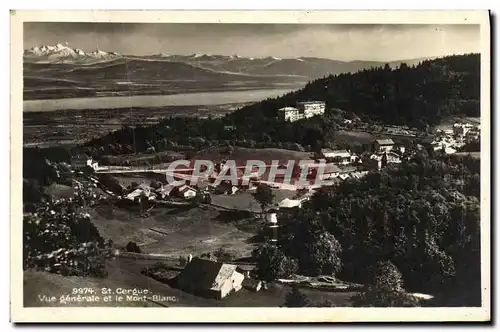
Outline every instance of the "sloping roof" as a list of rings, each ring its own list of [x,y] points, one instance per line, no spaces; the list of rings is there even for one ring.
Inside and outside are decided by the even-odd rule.
[[[323,101],[301,101],[296,103],[299,105],[302,104],[306,105],[304,104],[325,104],[325,102]]]
[[[291,107],[287,106],[289,107],[284,107],[279,109],[278,111],[298,111],[298,109],[294,107]]]
[[[337,165],[329,163],[330,164],[326,164],[324,169],[323,172],[325,174],[337,173],[341,170]]]
[[[344,149],[345,150],[335,150],[327,149],[330,151],[323,151],[322,149],[322,153],[325,153],[334,154],[334,157],[338,156],[341,157],[350,157],[351,155],[348,151]]]
[[[184,193],[190,190],[192,191],[196,191],[195,189],[187,185],[183,185],[179,187],[178,190],[180,193]]]
[[[394,141],[391,139],[379,139],[375,141],[380,145],[394,145]]]
[[[182,284],[189,284],[200,289],[205,289],[220,290],[225,282],[236,270],[237,265],[225,264],[218,262],[202,259],[195,257],[186,266],[179,276],[179,279]]]
[[[143,190],[139,189],[136,189],[127,195],[126,196],[127,199],[131,199],[132,200],[139,196],[143,193]]]
[[[294,200],[287,198],[286,198],[280,202],[279,205],[280,208],[289,208],[296,207],[301,205],[301,201],[299,200]]]
[[[138,188],[143,189],[141,190],[146,190],[148,191],[152,189],[150,186],[144,183],[140,183],[138,186]]]

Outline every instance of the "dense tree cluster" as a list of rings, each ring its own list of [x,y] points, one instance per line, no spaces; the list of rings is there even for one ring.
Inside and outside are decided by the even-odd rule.
[[[432,294],[448,294],[449,304],[480,305],[480,190],[479,177],[480,161],[468,156],[438,156],[434,159],[418,154],[407,163],[369,174],[360,180],[348,180],[335,187],[323,188],[299,209],[278,215],[280,223],[278,247],[285,256],[297,259],[300,273],[308,274],[336,274],[346,279],[369,284],[373,283],[373,267],[377,262],[390,261],[400,272],[406,288],[418,292],[428,292]],[[401,297],[391,298],[396,293],[384,293],[389,299],[400,301]],[[461,297],[462,303],[453,303],[455,297]],[[469,294],[466,299],[459,294]],[[379,293],[380,287],[373,290]]]
[[[412,307],[419,306],[419,300],[415,297],[405,292],[403,288],[403,283],[402,276],[396,266],[389,261],[381,261],[376,263],[372,272],[373,279],[372,283],[368,285],[364,291],[351,298],[354,306],[359,307]]]
[[[23,216],[23,263],[25,269],[35,269],[64,275],[95,276],[101,277],[106,276],[105,261],[110,254],[112,242],[104,239],[91,221],[91,216],[81,211],[81,207],[94,205],[99,198],[90,189],[77,189],[74,198],[43,202],[38,204],[36,212]]]

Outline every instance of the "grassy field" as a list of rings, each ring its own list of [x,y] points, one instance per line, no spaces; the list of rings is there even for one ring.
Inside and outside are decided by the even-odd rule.
[[[103,237],[110,239],[119,247],[124,246],[130,241],[140,244],[142,252],[149,253],[164,254],[175,260],[180,256],[191,254],[195,256],[213,252],[220,248],[231,254],[234,259],[249,257],[255,245],[253,238],[257,231],[262,225],[262,221],[257,214],[249,212],[219,211],[210,207],[169,209],[165,208],[153,208],[146,217],[142,215],[143,210],[137,204],[126,207],[118,207],[109,203],[85,209],[92,217],[95,225]],[[114,258],[107,263],[108,278],[66,277],[44,272],[24,271],[24,306],[132,306],[136,307],[173,306],[237,306],[274,307],[283,305],[285,296],[291,289],[287,286],[277,284],[272,286],[266,291],[254,292],[244,289],[221,301],[202,298],[178,290],[142,274],[140,269],[153,265],[156,261],[136,258]],[[88,287],[98,291],[102,288],[146,288],[153,294],[164,296],[174,296],[177,301],[168,303],[138,302],[102,302],[61,304],[58,299],[63,295],[70,295],[73,288]],[[302,290],[312,301],[319,302],[329,300],[337,306],[349,306],[349,299],[354,293],[337,293],[308,289]],[[249,191],[233,195],[214,196],[229,208],[241,208],[253,199]],[[292,192],[274,190],[278,201],[296,194]],[[39,295],[55,296],[57,301],[49,303],[40,301]],[[254,200],[255,211],[261,211]],[[54,192],[62,188],[53,188]]]
[[[250,241],[259,226],[260,220],[255,220],[252,215],[231,216],[230,221],[224,213],[211,208],[181,208],[171,209],[155,207],[148,212],[147,216],[143,215],[144,209],[137,205],[131,205],[127,208],[119,208],[113,205],[102,205],[88,211],[93,218],[94,223],[104,237],[111,239],[117,246],[125,246],[130,240],[144,245],[141,249],[146,252],[172,255],[173,256],[211,252],[221,247],[233,252],[236,257],[245,257],[249,255],[254,245]],[[159,229],[162,233],[153,231]]]
[[[285,163],[289,160],[303,160],[301,159],[310,160],[311,158],[311,152],[303,152],[283,149],[273,148],[255,149],[239,147],[234,147],[231,153],[228,153],[222,149],[205,149],[196,154],[192,159],[206,159],[214,161],[219,161],[223,159],[227,159],[234,160],[238,166],[242,166],[246,165],[247,160],[260,160],[266,162],[270,162],[277,159],[280,163]]]
[[[365,132],[355,131],[349,131],[341,130],[336,133],[334,140],[334,144],[343,145],[349,145],[362,144],[368,144],[372,143],[375,137],[369,133]]]

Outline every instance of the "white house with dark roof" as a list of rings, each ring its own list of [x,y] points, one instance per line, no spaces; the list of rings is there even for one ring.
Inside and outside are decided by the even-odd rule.
[[[195,257],[188,263],[183,271],[177,276],[177,286],[181,289],[192,294],[208,298],[222,299],[232,292],[239,291],[242,287],[242,283],[245,278],[243,274],[237,271],[237,265],[228,264],[202,259]]]
[[[356,157],[346,150],[335,150],[327,148],[323,148],[325,149],[321,149],[321,155],[325,158],[334,159],[334,162],[338,164],[346,165],[351,163],[354,162],[354,161]]]
[[[387,152],[391,151],[394,146],[395,142],[391,139],[377,139],[374,144],[374,147],[375,153],[383,152],[387,151]]]

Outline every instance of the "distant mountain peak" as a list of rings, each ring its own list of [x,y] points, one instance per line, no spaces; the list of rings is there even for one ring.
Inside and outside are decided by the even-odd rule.
[[[97,59],[101,60],[108,59],[120,56],[117,52],[108,52],[97,49],[92,52],[86,52],[81,49],[68,46],[68,42],[64,43],[59,42],[54,45],[46,45],[36,46],[24,51],[24,55],[35,60],[47,61],[72,61],[82,59]]]

